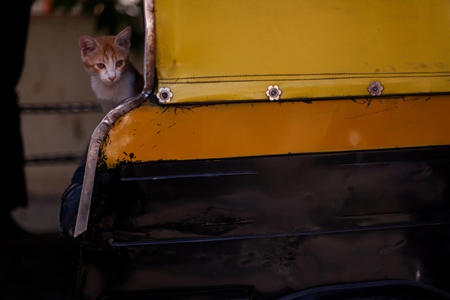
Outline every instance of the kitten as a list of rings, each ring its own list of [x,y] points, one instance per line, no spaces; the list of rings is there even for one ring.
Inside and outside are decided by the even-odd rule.
[[[81,59],[87,72],[91,75],[91,87],[102,108],[106,113],[128,98],[136,96],[142,91],[144,83],[143,77],[129,60],[131,27],[128,27],[115,36],[100,36],[96,37],[82,36],[79,39],[79,44],[81,55]]]

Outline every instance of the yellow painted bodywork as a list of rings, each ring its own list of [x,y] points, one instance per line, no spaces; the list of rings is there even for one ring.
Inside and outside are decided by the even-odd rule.
[[[303,153],[318,153],[450,145],[450,10],[450,0],[374,0],[370,1],[352,0],[155,0],[156,58],[157,85],[154,90],[155,95],[160,88],[169,88],[173,95],[169,102],[158,105],[145,104],[127,113],[114,122],[100,148],[100,162],[112,168],[123,162],[145,162],[167,160],[215,159]],[[269,101],[266,92],[270,85],[278,85],[282,92],[280,101]],[[384,88],[382,96],[371,97],[368,90],[369,83],[379,80]]]
[[[143,162],[165,160],[178,160],[207,159],[286,154],[363,150],[444,145],[450,145],[450,96],[420,96],[412,97],[328,100],[313,101],[309,103],[301,102],[270,102],[223,104],[191,106],[161,106],[146,104],[131,111],[117,120],[102,144],[100,156],[110,169],[122,162]]]
[[[383,95],[396,95],[450,92],[450,0],[373,0],[369,1],[353,0],[155,0],[156,35],[156,66],[158,82],[156,89],[168,86],[174,95],[168,104],[220,102],[234,102],[244,100],[258,100],[267,101],[266,91],[269,85],[278,85],[282,91],[281,100],[369,96],[368,87],[371,81],[380,81],[384,87]]]

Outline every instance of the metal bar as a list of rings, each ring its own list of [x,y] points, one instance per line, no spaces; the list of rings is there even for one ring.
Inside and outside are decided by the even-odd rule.
[[[74,232],[74,238],[86,231],[87,227],[94,184],[97,160],[101,142],[108,133],[114,122],[122,116],[145,102],[147,98],[153,90],[153,86],[155,78],[155,32],[154,9],[154,4],[153,0],[149,0],[144,2],[145,11],[146,33],[145,64],[144,68],[145,80],[144,88],[141,94],[134,98],[129,99],[109,112],[103,119],[93,132],[90,143],[86,160],[86,166],[84,176],[83,184]]]
[[[20,104],[20,112],[24,114],[47,113],[62,113],[64,114],[69,113],[77,113],[98,112],[102,112],[102,108],[98,103],[94,102],[77,102],[73,103],[49,103],[27,104]]]
[[[78,162],[83,158],[81,157],[85,154],[82,152],[78,152],[74,153],[58,153],[48,154],[30,155],[26,155],[24,159],[26,165],[38,165],[54,163]]]
[[[144,77],[145,81],[144,88],[144,93],[149,94],[152,92],[155,79],[155,42],[155,23],[154,4],[154,0],[144,1],[145,27],[146,25],[145,32],[146,32],[145,47],[146,50],[144,60],[145,63],[144,68]]]

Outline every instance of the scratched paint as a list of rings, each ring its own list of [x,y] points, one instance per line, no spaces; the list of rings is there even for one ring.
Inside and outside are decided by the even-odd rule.
[[[210,159],[217,158],[303,153],[363,150],[450,144],[448,113],[450,106],[449,96],[438,95],[367,99],[351,99],[304,102],[249,103],[162,107],[155,105],[143,105],[120,118],[109,131],[108,142],[102,143],[101,154],[107,167],[113,167],[122,162],[140,162],[164,160]]]

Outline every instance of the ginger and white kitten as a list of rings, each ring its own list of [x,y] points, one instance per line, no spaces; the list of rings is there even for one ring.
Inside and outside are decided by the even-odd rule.
[[[81,54],[81,58],[86,70],[91,76],[91,87],[104,111],[108,112],[126,99],[136,96],[142,91],[144,82],[143,77],[136,68],[129,60],[130,47],[131,27],[127,27],[115,36],[100,36],[96,37],[84,36],[79,37],[79,45]]]

